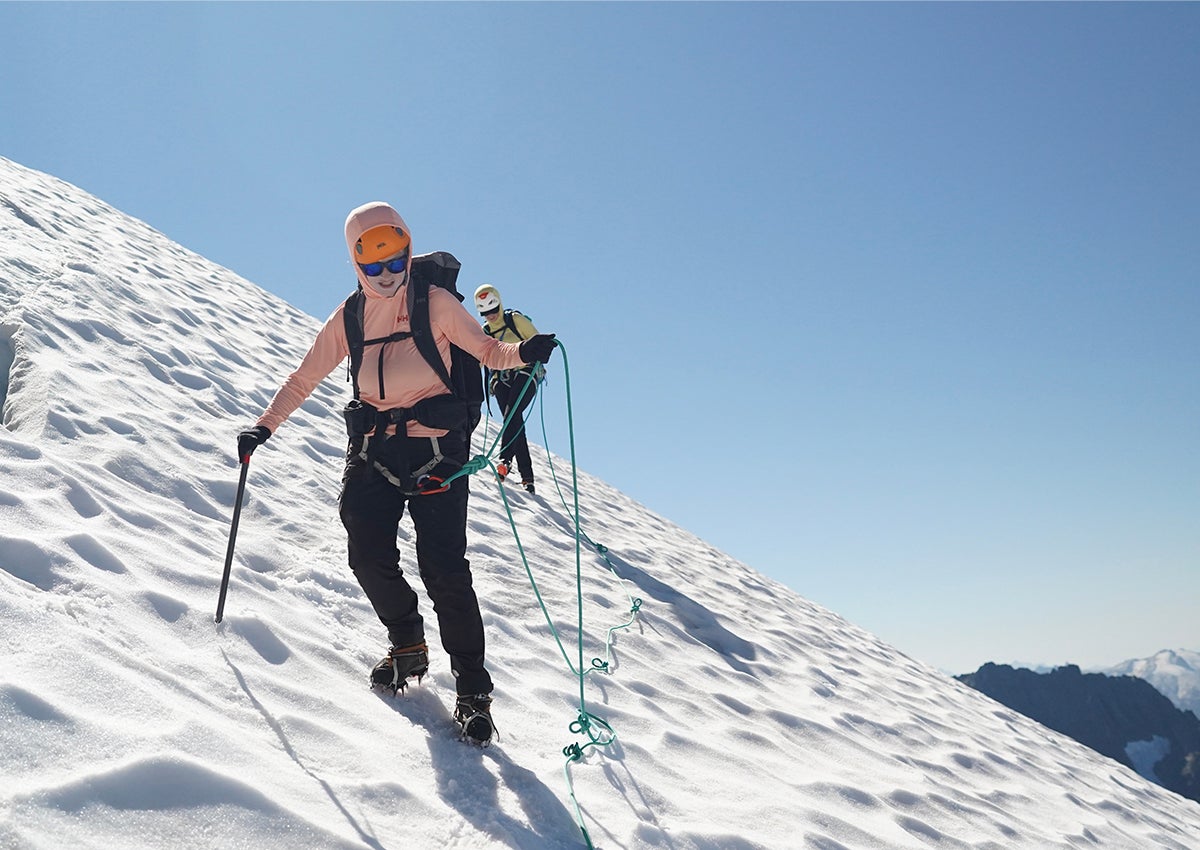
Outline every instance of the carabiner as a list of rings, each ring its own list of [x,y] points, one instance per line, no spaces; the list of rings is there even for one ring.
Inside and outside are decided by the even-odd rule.
[[[449,485],[444,483],[444,479],[440,477],[424,474],[417,479],[417,490],[419,495],[427,495],[445,492],[449,489]]]

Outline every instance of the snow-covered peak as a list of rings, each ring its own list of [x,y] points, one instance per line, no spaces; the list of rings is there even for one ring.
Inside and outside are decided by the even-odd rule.
[[[1165,649],[1148,658],[1132,659],[1102,671],[1110,675],[1130,675],[1145,679],[1166,696],[1179,708],[1193,711],[1200,718],[1200,652],[1183,649]]]
[[[472,484],[470,555],[487,628],[501,742],[483,751],[454,740],[447,710],[454,683],[436,649],[426,681],[402,699],[380,698],[365,687],[365,674],[385,646],[381,627],[345,565],[345,542],[335,506],[344,440],[339,411],[348,391],[337,371],[253,458],[224,623],[212,622],[235,490],[234,434],[256,416],[311,341],[319,322],[70,185],[0,158],[0,350],[10,359],[0,435],[0,610],[5,660],[0,670],[0,846],[32,850],[59,848],[563,848],[583,846],[563,767],[581,695],[536,603],[496,484],[480,474]],[[585,659],[603,655],[607,628],[627,621],[633,596],[644,602],[632,627],[614,633],[612,670],[585,677],[587,707],[617,731],[613,747],[589,749],[569,770],[587,831],[598,848],[849,849],[946,847],[998,850],[1072,847],[1191,850],[1200,847],[1200,807],[993,702],[709,546],[581,471],[583,531],[607,549],[612,569],[591,549],[583,552],[579,603],[572,524],[557,495],[511,495],[514,519],[545,602],[568,648],[576,644],[576,610],[583,608]],[[403,567],[415,573],[411,527],[403,525]],[[331,280],[330,307],[354,284]],[[555,457],[559,480],[570,480],[570,468]],[[551,480],[544,453],[538,477]]]

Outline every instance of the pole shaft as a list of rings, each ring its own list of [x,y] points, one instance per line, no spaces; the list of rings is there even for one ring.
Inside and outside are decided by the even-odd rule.
[[[215,623],[221,623],[223,616],[223,612],[231,571],[234,549],[247,477],[249,462],[249,453],[241,460],[241,469],[237,491],[228,544],[215,619]]]

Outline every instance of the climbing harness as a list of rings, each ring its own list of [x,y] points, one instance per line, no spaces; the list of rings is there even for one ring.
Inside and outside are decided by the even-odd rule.
[[[424,495],[443,492],[449,487],[445,479],[431,474],[443,462],[457,466],[457,461],[447,458],[442,451],[438,436],[427,437],[431,444],[431,459],[415,470],[408,471],[408,446],[406,434],[407,423],[414,420],[428,427],[449,431],[460,428],[467,418],[462,400],[452,394],[444,394],[420,400],[410,408],[393,408],[382,411],[358,398],[351,399],[343,409],[347,433],[353,446],[355,440],[361,440],[356,454],[405,495]],[[404,441],[395,445],[396,462],[390,467],[380,462],[378,455],[381,448],[390,438]],[[390,436],[386,430],[393,425],[396,433]]]

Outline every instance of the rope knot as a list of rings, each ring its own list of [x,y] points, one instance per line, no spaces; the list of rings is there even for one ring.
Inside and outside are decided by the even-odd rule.
[[[442,481],[443,489],[448,489],[450,484],[460,477],[472,475],[488,467],[490,462],[485,455],[479,455],[469,460],[457,471],[452,475]]]
[[[601,659],[597,657],[592,659],[592,669],[606,673],[609,673],[609,662]]]
[[[563,753],[569,761],[580,761],[583,757],[583,753],[582,749],[578,743],[573,743],[563,748]]]
[[[578,715],[577,720],[570,724],[569,728],[572,733],[577,734],[586,734],[591,726],[590,717],[585,711],[581,711]]]
[[[464,464],[462,468],[466,475],[471,475],[488,468],[490,462],[486,456],[481,454],[470,459]]]

